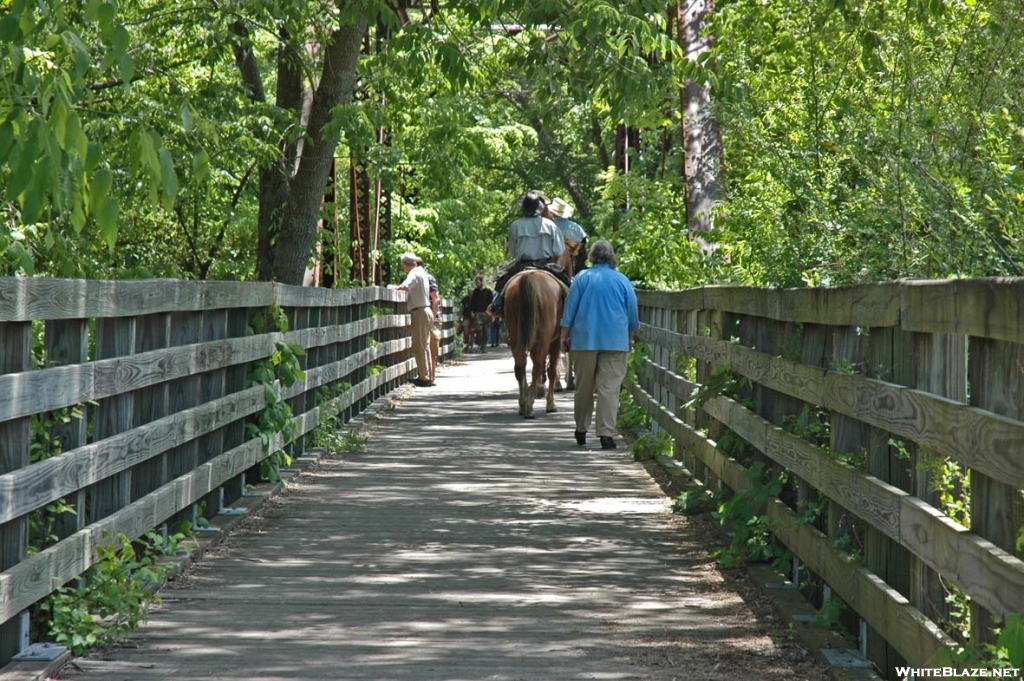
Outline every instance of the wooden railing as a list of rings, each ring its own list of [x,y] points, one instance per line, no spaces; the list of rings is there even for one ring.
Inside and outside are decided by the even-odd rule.
[[[89,568],[100,547],[112,544],[120,533],[133,539],[175,517],[196,519],[197,508],[209,515],[240,497],[265,457],[284,446],[293,457],[303,454],[305,437],[327,415],[346,420],[403,382],[414,369],[403,293],[382,288],[327,290],[262,283],[223,283],[174,281],[92,281],[0,278],[0,667],[27,644],[28,608]],[[255,364],[274,356],[280,342],[301,346],[304,379],[280,390],[298,423],[298,438],[289,445],[277,434],[267,443],[246,430],[246,422],[266,408],[268,396],[264,385],[252,385],[246,377]],[[50,537],[30,555],[30,523],[43,508],[61,502],[75,512],[60,514]],[[450,301],[445,301],[441,358],[453,353],[455,330]],[[289,330],[253,333],[249,323],[258,317],[269,320],[284,313]]]
[[[955,627],[938,625],[956,619],[946,600],[952,594],[970,606],[970,640],[991,641],[993,618],[1024,612],[1024,567],[1019,550],[1024,504],[1024,279],[984,279],[953,281],[907,281],[834,289],[774,290],[734,287],[707,287],[679,292],[640,292],[642,335],[652,351],[631,390],[636,400],[671,437],[676,457],[695,479],[726,497],[763,484],[748,472],[760,460],[775,477],[786,471],[784,490],[761,509],[773,534],[824,586],[815,598],[839,597],[861,620],[860,649],[889,678],[904,659],[917,668],[936,666],[958,635]],[[717,395],[709,385],[730,386]]]

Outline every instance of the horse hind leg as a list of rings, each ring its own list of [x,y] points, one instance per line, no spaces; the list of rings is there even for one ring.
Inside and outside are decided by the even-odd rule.
[[[550,386],[553,386],[558,377],[559,361],[559,355],[557,350],[551,350],[548,359],[547,373]],[[546,412],[550,413],[558,411],[555,402],[554,389],[548,391],[546,398]]]
[[[525,418],[532,418],[533,404],[533,399],[528,394],[530,390],[530,385],[527,379],[525,361],[525,357],[521,364],[517,357],[514,370],[519,389],[519,415]]]

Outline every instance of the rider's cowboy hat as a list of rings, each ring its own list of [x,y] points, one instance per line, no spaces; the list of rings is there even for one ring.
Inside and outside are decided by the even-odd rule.
[[[573,215],[574,211],[573,207],[564,200],[556,197],[549,202],[548,210],[555,216],[566,219],[570,219]]]
[[[541,216],[549,203],[548,198],[542,193],[538,191],[531,191],[517,199],[517,203],[522,210],[524,216]]]

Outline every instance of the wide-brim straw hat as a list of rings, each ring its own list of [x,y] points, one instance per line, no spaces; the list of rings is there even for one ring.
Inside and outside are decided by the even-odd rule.
[[[573,207],[564,200],[556,197],[557,198],[552,199],[547,209],[555,216],[566,219],[570,219],[573,215],[574,211]]]

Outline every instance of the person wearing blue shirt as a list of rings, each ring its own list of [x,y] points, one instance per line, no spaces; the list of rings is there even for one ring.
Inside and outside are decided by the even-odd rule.
[[[604,239],[593,243],[589,256],[592,266],[577,275],[566,299],[561,326],[561,341],[563,348],[572,351],[577,383],[574,402],[575,436],[577,444],[586,444],[586,435],[593,415],[597,434],[604,449],[615,448],[614,434],[621,385],[625,377],[630,349],[639,325],[637,298],[631,282],[614,268],[618,262],[611,244]]]

